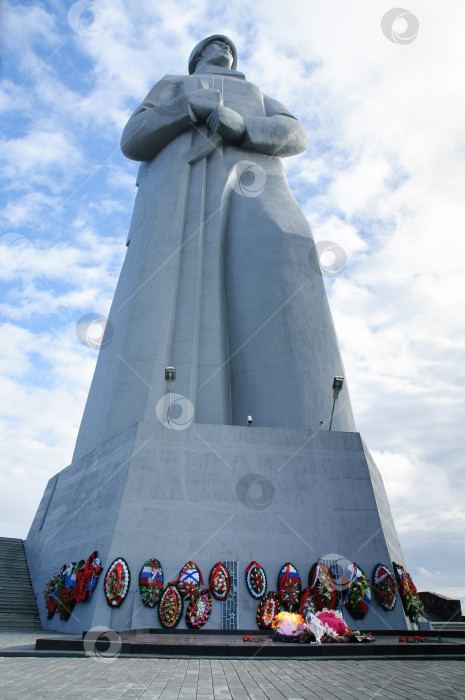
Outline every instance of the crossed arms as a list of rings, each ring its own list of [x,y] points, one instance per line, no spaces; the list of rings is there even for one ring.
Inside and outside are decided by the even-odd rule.
[[[284,157],[302,152],[307,147],[307,137],[300,123],[279,103],[265,96],[264,103],[267,114],[263,116],[250,116],[244,117],[236,111],[224,106],[219,90],[212,88],[197,89],[189,93],[184,91],[181,85],[165,79],[154,87],[142,104],[130,118],[123,132],[121,143],[122,151],[128,158],[139,161],[150,161],[169,143],[179,135],[199,124],[207,124],[211,135],[217,134],[225,145],[231,145],[268,155]]]

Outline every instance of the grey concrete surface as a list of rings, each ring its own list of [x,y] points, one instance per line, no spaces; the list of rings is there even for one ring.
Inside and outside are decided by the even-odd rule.
[[[311,700],[364,700],[369,698],[405,700],[460,700],[465,698],[465,665],[463,661],[432,660],[278,660],[240,660],[121,659],[117,658],[109,662],[90,658],[81,659],[37,658],[12,658],[0,657],[0,700],[15,700],[19,698],[48,698],[52,700],[67,698],[114,700],[121,698],[161,700]],[[33,643],[36,633],[0,632],[0,649],[19,644]]]
[[[60,473],[54,492],[47,490],[25,543],[29,567],[40,608],[42,628],[76,633],[100,624],[115,629],[160,627],[156,610],[142,606],[138,590],[138,576],[143,563],[153,555],[163,564],[165,583],[174,580],[187,560],[195,560],[207,582],[210,570],[217,561],[238,561],[238,629],[255,629],[257,603],[246,589],[244,570],[253,559],[264,567],[268,580],[268,590],[276,590],[279,571],[286,562],[293,562],[307,586],[309,570],[318,559],[334,552],[358,563],[369,577],[378,562],[404,561],[386,498],[379,497],[384,488],[373,462],[369,462],[359,433],[322,432],[193,424],[184,431],[169,430],[157,422],[138,424]],[[43,593],[46,582],[63,563],[86,558],[97,549],[105,570],[90,601],[76,606],[70,619],[63,623],[56,614],[51,621],[46,620]],[[109,607],[105,599],[102,580],[107,567],[117,557],[125,557],[132,575],[128,596],[117,610]],[[345,610],[346,621],[353,629],[406,629],[406,619],[399,599],[394,610],[386,613],[374,600],[366,619],[355,622]],[[215,600],[207,628],[221,628],[221,603]]]

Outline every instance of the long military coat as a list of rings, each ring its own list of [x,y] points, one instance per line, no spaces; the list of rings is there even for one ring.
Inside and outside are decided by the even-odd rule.
[[[78,457],[135,422],[155,420],[160,399],[166,392],[163,367],[173,364],[178,372],[174,391],[188,400],[178,402],[178,411],[195,410],[195,422],[245,425],[250,414],[256,426],[317,429],[332,411],[332,377],[344,372],[310,228],[289,188],[280,158],[304,151],[307,141],[302,125],[282,104],[268,97],[237,71],[218,69],[213,73],[166,77],[156,85],[130,119],[122,136],[122,150],[129,158],[141,161],[136,201],[128,239],[128,250],[109,317],[114,337],[101,350],[75,452]],[[205,124],[195,124],[185,96],[191,91],[207,88],[220,89],[224,104],[242,115],[247,130],[239,143],[233,144],[212,137]],[[333,428],[352,431],[355,427],[346,389],[339,401]]]

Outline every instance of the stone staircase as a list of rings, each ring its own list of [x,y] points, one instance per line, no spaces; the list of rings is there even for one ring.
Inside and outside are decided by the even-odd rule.
[[[24,548],[23,540],[19,539],[0,537],[0,629],[13,628],[41,628],[36,600],[30,580]]]
[[[434,631],[445,633],[458,631],[465,632],[465,621],[432,621],[431,623]]]

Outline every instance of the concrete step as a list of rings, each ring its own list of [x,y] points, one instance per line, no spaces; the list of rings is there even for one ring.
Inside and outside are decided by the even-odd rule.
[[[5,600],[10,601],[14,599],[22,602],[37,601],[32,591],[24,590],[19,590],[9,589],[0,591],[0,604]]]
[[[24,618],[10,618],[6,621],[0,621],[0,629],[26,629],[35,628],[40,631],[42,629],[39,620],[33,621],[29,616]]]
[[[15,601],[19,604],[36,604],[36,599],[32,593],[24,594],[18,594],[13,591],[9,591],[0,593],[0,606],[7,604],[11,604],[12,601]]]
[[[441,621],[432,621],[431,623],[434,630],[440,632],[462,631],[465,632],[465,622],[453,621],[455,622]]]
[[[9,546],[2,546],[2,549],[0,553],[0,558],[2,559],[11,554],[19,556],[23,556],[24,552],[24,550],[22,550],[18,547],[14,546],[15,547]]]
[[[32,596],[27,598],[23,598],[12,595],[8,596],[0,596],[0,609],[9,609],[12,605],[24,607],[25,606],[29,606],[36,607],[36,600]]]
[[[0,613],[0,622],[4,622],[15,619],[22,620],[28,620],[33,621],[38,620],[38,616],[34,616],[27,612],[26,613],[18,612],[12,613]]]
[[[25,556],[22,556],[16,552],[12,552],[11,554],[5,557],[0,558],[0,564],[6,568],[2,568],[2,577],[6,575],[10,570],[20,569],[23,564],[27,562]]]
[[[4,547],[12,546],[21,547],[23,542],[23,540],[18,538],[11,538],[3,537],[1,538]]]

